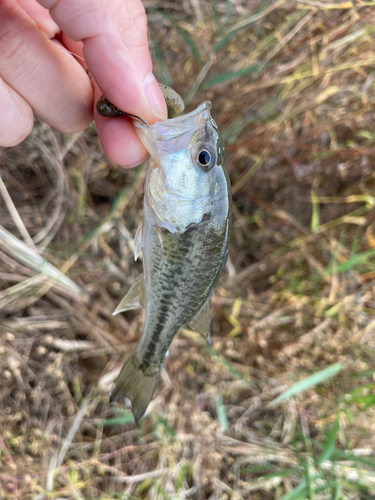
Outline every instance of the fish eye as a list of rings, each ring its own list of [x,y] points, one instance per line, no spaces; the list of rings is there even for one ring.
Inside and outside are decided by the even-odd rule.
[[[210,163],[211,157],[210,153],[206,150],[202,150],[199,154],[198,159],[199,163],[203,166],[207,166]]]
[[[195,159],[198,166],[205,171],[209,170],[214,166],[215,162],[215,156],[211,148],[207,146],[203,146],[198,149],[195,156]]]

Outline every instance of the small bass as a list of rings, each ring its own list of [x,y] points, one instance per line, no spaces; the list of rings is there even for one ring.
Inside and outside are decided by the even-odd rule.
[[[143,271],[113,314],[145,306],[145,322],[140,340],[137,346],[130,354],[113,386],[110,397],[112,401],[124,397],[130,399],[136,422],[143,416],[157,386],[165,357],[170,344],[180,328],[185,325],[198,332],[209,341],[211,297],[227,261],[231,210],[230,184],[224,161],[224,146],[216,124],[210,113],[211,104],[208,100],[188,114],[156,123],[150,126],[143,122],[133,120],[137,133],[150,155],[144,193],[144,216],[135,236],[135,259],[143,248]]]

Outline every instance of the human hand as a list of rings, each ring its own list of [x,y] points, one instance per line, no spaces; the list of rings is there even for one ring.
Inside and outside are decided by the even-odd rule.
[[[94,115],[101,144],[107,156],[115,163],[129,167],[139,164],[147,155],[128,117],[102,118],[94,109],[94,104],[102,93],[120,109],[141,117],[150,124],[167,117],[166,104],[152,72],[152,64],[148,48],[146,15],[141,0],[38,0],[0,0],[0,106],[2,113],[0,124],[0,146],[10,146],[18,144],[30,133],[33,125],[33,113],[57,130],[71,133],[82,131],[91,121]]]

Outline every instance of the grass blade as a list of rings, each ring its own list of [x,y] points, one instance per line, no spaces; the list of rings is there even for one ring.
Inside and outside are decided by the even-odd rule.
[[[166,14],[159,10],[157,12],[161,19],[164,19],[173,26],[189,47],[192,53],[199,65],[203,64],[202,63],[202,59],[198,48],[191,37],[188,31],[179,25],[170,15]]]
[[[164,63],[164,60],[158,45],[154,39],[154,38],[150,37],[152,42],[152,46],[151,44],[152,49],[155,59],[157,68],[160,75],[160,81],[166,85],[168,86],[172,86],[172,83],[170,75]]]
[[[342,363],[336,363],[310,376],[299,381],[294,384],[288,389],[265,407],[270,407],[274,406],[283,401],[317,385],[321,384],[329,378],[334,376],[342,370]]]
[[[55,281],[66,289],[77,295],[82,296],[84,291],[75,283],[63,273],[47,261],[34,250],[13,235],[0,225],[0,249],[12,258],[23,265],[34,271],[45,275]]]
[[[176,23],[173,23],[173,24],[178,32],[185,42],[189,47],[194,57],[199,65],[203,64],[202,63],[202,59],[198,48],[190,36],[189,33]]]
[[[306,480],[303,479],[296,488],[295,488],[290,492],[283,496],[282,496],[280,500],[304,500],[306,499],[307,489]]]
[[[331,430],[328,435],[322,451],[321,454],[318,459],[318,463],[319,465],[330,458],[335,449],[335,446],[337,434],[339,430],[339,419],[337,416],[334,424]]]
[[[228,421],[225,409],[220,395],[216,394],[215,396],[215,400],[216,408],[218,419],[222,428],[225,430],[229,429]]]
[[[311,229],[314,233],[319,226],[320,224],[319,199],[315,191],[313,189],[311,192],[312,213],[311,224]]]
[[[100,419],[93,421],[94,425],[101,425],[104,427],[118,425],[124,425],[132,423],[134,423],[134,417],[131,411],[129,410],[123,410],[119,412],[118,411],[118,416],[113,417],[105,419],[104,420]]]
[[[212,78],[205,82],[202,86],[203,89],[206,89],[215,85],[238,78],[242,76],[250,74],[262,67],[265,67],[266,65],[262,66],[258,64],[252,64],[248,66],[237,71],[232,71],[220,74]]]
[[[309,500],[313,500],[314,498],[313,490],[312,485],[310,469],[309,463],[306,461],[304,465],[305,467],[305,473],[307,489],[307,497]]]
[[[278,7],[282,2],[282,0],[278,0],[264,9],[236,23],[227,30],[214,48],[214,51],[217,52],[221,50],[239,31],[249,26],[249,25],[262,18]]]

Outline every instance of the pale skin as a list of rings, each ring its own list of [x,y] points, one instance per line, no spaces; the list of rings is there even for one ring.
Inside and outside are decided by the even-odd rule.
[[[38,0],[0,0],[0,146],[7,147],[17,145],[25,139],[33,127],[33,114],[56,129],[68,133],[82,132],[94,118],[104,152],[110,160],[127,168],[137,165],[148,156],[128,117],[105,118],[98,115],[95,109],[95,103],[103,93],[119,109],[140,117],[150,124],[167,118],[167,108],[158,84],[153,75],[147,37],[147,19],[141,0]]]

